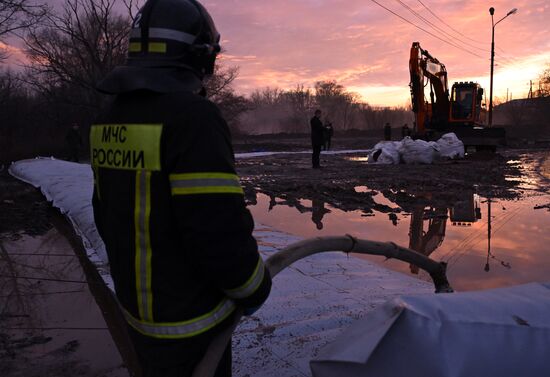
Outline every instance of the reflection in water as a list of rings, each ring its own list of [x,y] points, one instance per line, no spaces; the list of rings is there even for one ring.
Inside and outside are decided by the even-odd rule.
[[[459,290],[473,290],[513,285],[534,281],[547,281],[550,273],[550,254],[548,248],[550,237],[547,231],[547,225],[550,221],[550,212],[534,209],[539,203],[550,203],[550,196],[525,197],[518,201],[482,200],[473,189],[451,202],[429,197],[419,199],[400,193],[396,195],[379,193],[373,196],[377,203],[385,199],[393,207],[399,206],[403,212],[382,213],[376,210],[367,218],[362,210],[342,211],[322,202],[313,204],[313,199],[305,199],[295,203],[284,198],[271,198],[263,194],[258,194],[257,205],[250,208],[257,223],[268,225],[285,232],[303,237],[329,236],[351,234],[357,237],[384,242],[390,241],[405,246],[414,246],[430,255],[433,260],[448,262],[448,272],[454,286]],[[358,256],[401,272],[410,273],[409,265],[391,260],[382,260],[378,257]],[[318,222],[322,223],[322,229],[317,229]],[[427,278],[421,271],[418,277]],[[484,272],[488,264],[489,271]]]
[[[466,193],[463,198],[454,203],[454,204],[450,209],[450,219],[453,226],[470,226],[482,218],[481,214],[481,210],[479,202],[479,197],[472,192],[470,193]]]
[[[458,200],[449,208],[445,207],[441,208],[421,205],[414,207],[411,213],[411,219],[409,231],[409,248],[429,257],[434,251],[442,245],[445,237],[447,222],[450,216],[450,221],[453,226],[464,227],[470,227],[479,220],[482,219],[479,197],[472,192],[465,192],[462,198]],[[483,203],[487,203],[487,255],[484,268],[486,272],[490,272],[490,260],[497,260],[504,268],[511,269],[511,264],[500,259],[491,252],[492,219],[491,208],[492,199],[488,199]],[[420,273],[418,267],[414,265],[410,265],[410,269],[411,273],[416,274]],[[426,195],[428,199],[432,195]]]
[[[445,234],[447,219],[447,208],[436,208],[420,206],[416,206],[411,215],[411,220],[409,234],[409,248],[414,250],[428,257],[442,244]],[[420,269],[415,265],[410,264],[410,272],[417,275]],[[427,231],[424,231],[424,221],[428,222]]]
[[[127,376],[120,355],[106,326],[103,316],[88,287],[84,272],[76,255],[66,238],[54,228],[44,235],[34,237],[24,236],[16,241],[4,241],[0,233],[0,368],[2,376],[51,376],[68,375]]]
[[[504,267],[511,270],[511,264],[502,260],[497,258],[491,251],[491,244],[492,228],[492,224],[491,205],[492,201],[490,198],[486,200],[487,205],[488,229],[487,242],[488,240],[487,247],[487,254],[486,263],[484,269],[485,273],[490,271],[490,259],[497,260]]]
[[[463,197],[458,200],[450,207],[435,207],[422,205],[416,206],[412,209],[410,226],[409,231],[409,248],[414,250],[426,256],[430,256],[437,248],[441,246],[445,237],[448,215],[450,212],[450,220],[453,226],[470,226],[481,218],[481,211],[479,207],[479,198],[472,192],[464,192]],[[411,273],[416,274],[420,273],[418,267],[414,265],[410,265],[410,269]],[[422,197],[429,202],[432,197],[430,193]],[[425,225],[427,221],[426,231],[424,231]]]
[[[323,225],[322,220],[325,214],[331,211],[327,209],[325,209],[325,202],[319,199],[313,199],[312,202],[312,214],[311,218],[314,223],[316,224],[316,228],[319,230],[323,229]]]

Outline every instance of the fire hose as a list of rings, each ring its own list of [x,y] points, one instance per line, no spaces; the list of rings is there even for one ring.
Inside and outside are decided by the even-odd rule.
[[[358,239],[348,235],[337,237],[320,237],[308,239],[292,244],[268,258],[265,264],[273,279],[280,272],[293,263],[308,256],[322,252],[335,251],[342,251],[348,253],[353,253],[384,256],[388,258],[400,260],[415,265],[424,270],[430,275],[434,284],[436,293],[449,293],[454,291],[446,278],[446,263],[435,261],[413,250],[402,247],[392,242],[387,243]],[[212,341],[203,358],[194,371],[192,377],[213,377],[220,360],[232,336],[233,332],[239,323],[243,313],[242,309],[237,309],[233,323],[224,330]]]

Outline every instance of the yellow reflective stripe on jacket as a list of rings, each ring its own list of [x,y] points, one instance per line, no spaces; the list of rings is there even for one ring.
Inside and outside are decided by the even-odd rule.
[[[230,316],[236,308],[235,304],[230,300],[225,298],[212,311],[201,316],[190,320],[179,322],[160,322],[144,321],[137,319],[123,309],[127,322],[135,329],[144,335],[156,338],[171,339],[186,338],[196,336],[209,330]]]
[[[151,259],[152,253],[149,227],[149,223],[151,207],[151,172],[147,171],[136,171],[135,200],[134,218],[135,224],[135,268],[136,290],[139,314],[141,319],[153,321],[153,301],[151,285],[152,275]]]
[[[222,193],[243,194],[243,190],[241,186],[237,175],[228,173],[189,173],[185,174],[174,174],[170,175],[170,181],[173,195],[213,194]]]
[[[259,287],[263,281],[264,277],[265,270],[263,261],[261,257],[258,257],[258,262],[254,271],[246,283],[239,287],[234,289],[223,291],[230,297],[236,299],[240,299],[248,297],[254,293]]]

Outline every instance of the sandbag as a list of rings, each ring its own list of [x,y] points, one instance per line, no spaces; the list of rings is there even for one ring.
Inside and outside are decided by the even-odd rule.
[[[399,150],[401,146],[401,142],[395,141],[384,141],[376,144],[373,149],[369,156],[368,162],[374,164],[400,164],[400,154]]]
[[[401,159],[407,164],[431,164],[435,160],[439,158],[439,154],[438,147],[437,143],[430,144],[429,142],[422,140],[414,140],[409,137],[405,137],[402,141],[400,151],[401,155]]]
[[[465,148],[463,142],[453,133],[447,133],[442,136],[436,143],[438,147],[439,153],[442,158],[449,159],[455,159],[464,158],[465,154]]]

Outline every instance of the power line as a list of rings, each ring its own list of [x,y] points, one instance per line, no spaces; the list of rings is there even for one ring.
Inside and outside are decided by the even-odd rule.
[[[473,45],[470,43],[466,42],[461,39],[451,35],[433,23],[417,12],[404,2],[400,0],[395,0],[416,17],[422,21],[426,24],[444,35],[451,40],[455,40],[460,43],[471,48],[473,48],[486,53],[490,53],[490,51],[486,49]]]
[[[485,58],[460,46],[446,40],[419,26],[392,10],[386,7],[375,0],[371,0],[371,1],[387,11],[411,25],[433,37],[447,44],[466,52],[481,59],[485,59]]]
[[[417,0],[424,8],[438,20],[443,24],[456,33],[465,38],[469,40],[482,45],[486,45],[486,43],[470,38],[464,34],[454,28],[446,22],[434,12],[421,0]],[[502,53],[495,52],[495,55],[505,60],[504,64],[509,66],[512,65],[519,67],[519,61],[513,57],[509,57],[505,55],[505,51],[496,45],[496,49],[500,50]],[[485,52],[490,54],[490,48],[489,50],[478,47],[459,39],[460,42],[466,45]],[[448,37],[456,38],[448,34],[439,28],[435,27],[440,31],[445,33]]]
[[[438,16],[428,7],[420,0],[416,0],[438,20],[456,33],[462,36],[467,39],[476,43],[485,45],[486,43],[484,42],[478,41],[474,39],[470,38],[459,31],[455,29]]]

